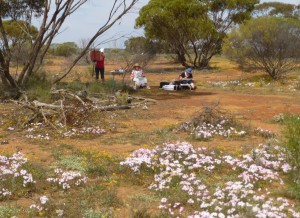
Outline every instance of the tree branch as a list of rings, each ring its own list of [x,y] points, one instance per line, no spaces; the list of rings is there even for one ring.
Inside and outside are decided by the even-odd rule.
[[[103,26],[98,29],[98,30],[90,40],[87,44],[86,46],[77,57],[71,64],[65,73],[55,79],[54,78],[53,84],[54,84],[60,81],[67,76],[78,62],[86,53],[90,48],[97,38],[108,30],[119,20],[140,0],[131,0],[130,4],[126,7],[126,3],[125,5],[126,0],[122,0],[120,4],[118,6],[117,4],[118,0],[114,0],[113,6],[110,12],[109,18],[107,20]],[[124,6],[124,7],[121,13],[115,17],[117,18],[112,19],[113,17],[121,7],[123,2]]]

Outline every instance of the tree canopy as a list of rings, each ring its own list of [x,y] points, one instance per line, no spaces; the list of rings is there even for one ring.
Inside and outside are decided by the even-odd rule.
[[[164,49],[164,45],[163,45],[157,41],[150,40],[149,38],[143,37],[132,37],[125,41],[124,46],[125,44],[125,50],[130,53],[155,55],[160,52]]]
[[[9,44],[15,45],[17,42],[21,42],[28,41],[32,42],[37,35],[38,33],[38,29],[34,26],[24,21],[18,20],[7,20],[3,21],[3,26],[6,33],[6,34]]]
[[[149,38],[158,40],[164,42],[168,44],[171,51],[176,52],[178,59],[178,61],[185,65],[187,64],[185,55],[188,53],[188,42],[191,37],[192,30],[196,31],[200,31],[201,23],[203,23],[202,16],[205,16],[205,10],[203,6],[196,0],[151,0],[148,5],[144,6],[140,11],[139,16],[136,21],[136,26],[138,27],[145,26],[145,35]]]
[[[10,55],[11,61],[13,61],[18,67],[18,63],[26,63],[28,60],[28,54],[31,46],[38,33],[38,29],[27,22],[19,20],[7,20],[3,21],[3,27],[6,33],[6,39],[9,45],[10,49]],[[0,41],[4,41],[3,37],[4,36],[0,34]]]
[[[282,3],[283,2],[264,2],[264,3],[256,5],[255,9],[253,12],[254,16],[273,16],[284,17],[289,18],[300,19],[300,5],[297,6],[297,5]]]
[[[215,1],[209,0],[150,0],[150,2],[140,10],[139,16],[136,20],[136,27],[144,27],[146,36],[152,39],[159,40],[169,45],[169,47],[177,56],[178,61],[184,65],[192,65],[195,67],[207,67],[210,59],[214,55],[220,53],[224,38],[229,30],[236,24],[242,22],[246,19],[250,18],[251,13],[255,4],[259,2],[256,0],[230,0],[226,1],[220,0]]]
[[[263,71],[269,74],[274,79],[279,79],[286,73],[294,69],[299,66],[300,56],[300,21],[294,19],[278,17],[272,17],[268,16],[266,17],[262,17],[250,20],[243,25],[231,32],[228,38],[228,42],[226,46],[225,52],[230,58],[238,63],[242,69],[249,71]]]
[[[19,19],[22,17],[30,18],[33,13],[35,16],[39,16],[43,12],[45,5],[46,2],[41,0],[1,0],[0,3],[0,11],[1,17],[5,18],[9,18],[15,20]]]
[[[54,54],[59,56],[70,57],[72,55],[74,55],[78,54],[79,50],[79,48],[76,43],[72,42],[65,42],[61,44],[57,44],[57,45],[54,50]]]

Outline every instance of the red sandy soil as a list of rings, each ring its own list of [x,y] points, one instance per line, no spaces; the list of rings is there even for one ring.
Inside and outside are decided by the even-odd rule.
[[[56,139],[42,144],[38,142],[33,142],[23,137],[21,133],[12,133],[4,129],[0,129],[0,141],[8,140],[8,144],[4,144],[0,145],[0,154],[12,153],[16,151],[22,151],[34,161],[49,165],[53,160],[49,149],[54,149],[61,144],[68,144],[80,149],[85,148],[93,148],[110,152],[116,154],[127,154],[141,147],[127,140],[123,142],[120,140],[110,144],[111,139],[117,137],[121,138],[127,134],[134,132],[148,132],[152,130],[162,129],[171,126],[177,126],[182,122],[189,121],[194,114],[200,111],[203,107],[219,103],[220,107],[227,111],[244,124],[254,128],[260,127],[274,132],[280,134],[282,126],[278,124],[270,123],[272,117],[281,113],[285,114],[294,113],[300,114],[300,100],[298,92],[278,92],[265,90],[261,91],[248,87],[241,89],[226,89],[207,87],[204,85],[208,81],[217,81],[239,79],[245,77],[251,77],[240,72],[232,65],[228,64],[226,70],[198,71],[194,71],[194,77],[197,83],[198,87],[195,91],[183,90],[185,91],[163,91],[158,88],[160,81],[170,81],[176,78],[182,69],[178,65],[175,69],[169,62],[158,62],[147,68],[146,75],[149,81],[150,90],[140,90],[133,94],[158,100],[155,104],[149,104],[147,111],[140,108],[130,109],[132,110],[115,112],[123,114],[130,113],[129,118],[118,120],[116,121],[117,125],[121,124],[116,131],[110,131],[99,138],[87,140],[73,139]],[[225,147],[231,150],[238,150],[242,144],[245,145],[255,146],[261,142],[261,138],[253,137],[247,137],[241,140],[217,139],[207,142],[192,140],[188,134],[179,132],[178,135],[184,140],[191,140],[193,145],[198,146],[204,145]],[[11,104],[0,104],[0,113],[4,114],[10,113],[17,107]],[[129,191],[135,191],[134,187],[120,188],[119,196],[125,197]],[[116,65],[112,64],[107,66],[107,71],[114,69]],[[94,78],[86,77],[82,80],[90,81]],[[107,72],[105,79],[112,78]],[[214,66],[218,67],[218,62],[213,62]],[[116,75],[115,80],[122,79]],[[125,80],[129,80],[129,75],[127,75]],[[154,71],[158,71],[155,73],[149,73]],[[148,145],[152,145],[149,140]]]

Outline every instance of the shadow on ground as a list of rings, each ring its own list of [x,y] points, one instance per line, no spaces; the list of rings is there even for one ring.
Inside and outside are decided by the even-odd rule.
[[[157,100],[177,99],[185,98],[189,98],[193,96],[201,96],[214,95],[217,93],[211,92],[205,92],[200,90],[196,90],[190,91],[192,90],[187,90],[169,91],[160,89],[158,86],[152,86],[151,88],[151,92],[148,90],[139,90],[137,94],[143,95],[143,96]]]

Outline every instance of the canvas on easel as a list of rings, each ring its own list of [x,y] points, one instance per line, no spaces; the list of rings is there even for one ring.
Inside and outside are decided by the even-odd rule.
[[[100,51],[95,49],[91,50],[90,51],[90,57],[91,61],[94,61],[92,62],[96,61],[100,61]]]

